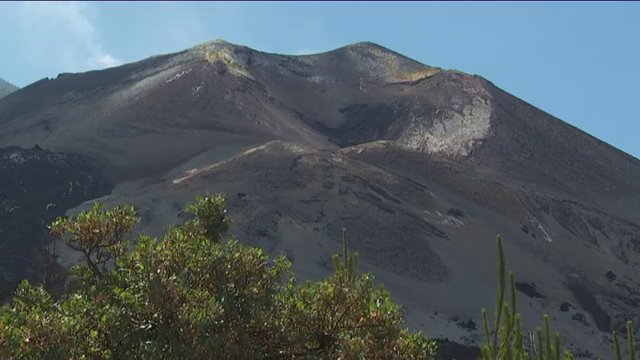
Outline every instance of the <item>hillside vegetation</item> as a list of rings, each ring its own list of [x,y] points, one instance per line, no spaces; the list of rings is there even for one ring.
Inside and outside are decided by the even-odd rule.
[[[58,218],[49,227],[54,238],[82,254],[85,263],[73,267],[66,281],[64,293],[55,295],[46,290],[54,287],[55,277],[48,274],[40,287],[24,281],[15,293],[13,301],[0,310],[0,359],[394,359],[435,359],[436,344],[419,333],[412,333],[404,327],[399,308],[384,289],[375,285],[371,274],[359,274],[357,268],[358,254],[350,252],[343,232],[343,253],[333,257],[334,272],[327,279],[316,282],[299,282],[289,270],[290,262],[283,256],[269,258],[258,248],[242,245],[227,235],[231,221],[227,215],[224,196],[219,195],[199,197],[187,210],[193,218],[169,229],[161,239],[139,236],[129,252],[127,235],[139,219],[133,206],[120,206],[107,210],[96,203],[93,208],[70,217]],[[498,238],[499,255],[497,296],[494,320],[490,321],[486,310],[482,310],[485,341],[480,353],[483,360],[514,359],[573,359],[571,352],[562,347],[559,334],[551,331],[548,316],[544,317],[543,326],[529,338],[525,336],[516,304],[515,275],[507,272],[502,240]],[[628,358],[636,360],[633,326],[628,322]],[[614,352],[618,360],[625,359],[618,338],[614,333]],[[55,258],[55,241],[50,254]],[[507,281],[510,285],[510,294],[506,294]]]

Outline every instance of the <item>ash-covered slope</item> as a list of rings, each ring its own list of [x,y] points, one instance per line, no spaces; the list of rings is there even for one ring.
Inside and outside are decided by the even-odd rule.
[[[144,212],[142,229],[156,232],[180,218],[183,204],[204,191],[227,191],[239,239],[290,254],[296,270],[311,279],[327,273],[328,255],[336,249],[339,229],[347,226],[355,248],[363,255],[363,269],[373,271],[406,307],[409,322],[430,334],[472,343],[478,340],[479,307],[492,307],[496,233],[505,235],[511,267],[517,271],[522,291],[532,297],[521,302],[527,325],[533,326],[542,313],[550,313],[572,346],[601,354],[608,352],[607,333],[640,312],[640,161],[510,95],[480,77],[424,65],[373,43],[358,43],[321,54],[301,56],[270,54],[216,40],[175,54],[158,56],[112,69],[78,74],[65,74],[27,86],[0,101],[0,146],[42,147],[92,157],[105,163],[102,173],[118,184],[104,202],[133,202]]]
[[[409,323],[430,334],[472,344],[480,339],[479,307],[492,307],[495,277],[495,234],[500,232],[508,241],[509,267],[518,274],[525,325],[534,328],[544,313],[552,315],[565,338],[576,349],[587,349],[598,354],[607,353],[608,345],[593,339],[624,326],[625,319],[636,316],[640,297],[637,273],[640,226],[592,206],[504,179],[449,160],[429,158],[391,142],[377,142],[346,148],[336,152],[319,151],[301,145],[276,141],[252,149],[220,162],[178,173],[170,173],[162,182],[138,186],[122,186],[102,200],[111,205],[130,201],[142,211],[141,232],[159,234],[169,225],[184,219],[183,207],[199,193],[223,191],[229,195],[230,215],[235,221],[233,232],[239,238],[274,252],[283,251],[293,260],[295,271],[305,278],[319,278],[330,273],[330,254],[338,250],[340,229],[348,227],[352,246],[360,252],[363,270],[373,272],[405,307]],[[66,262],[73,261],[73,254],[66,254]]]
[[[321,148],[331,147],[328,143],[270,97],[263,84],[256,81],[235,60],[242,48],[215,42],[211,48],[201,46],[176,54],[160,56],[115,68],[79,74],[61,74],[55,79],[44,79],[25,88],[0,103],[0,145],[31,146],[35,144],[51,149],[81,153],[104,159],[115,177],[146,177],[149,173],[165,171],[207,150],[222,148],[227,151],[280,138],[308,144]]]
[[[0,145],[41,146],[54,149],[88,154],[105,159],[117,177],[145,177],[152,171],[161,173],[203,152],[219,148],[223,155],[271,140],[282,139],[324,149],[358,144],[378,140],[391,140],[417,151],[493,168],[518,178],[535,180],[566,192],[589,196],[596,202],[606,201],[637,210],[640,166],[637,160],[496,88],[484,79],[455,71],[446,71],[424,65],[374,44],[359,43],[318,55],[288,56],[264,53],[216,40],[176,54],[153,57],[139,62],[110,69],[79,74],[61,74],[54,80],[46,79],[31,85],[0,102]]]

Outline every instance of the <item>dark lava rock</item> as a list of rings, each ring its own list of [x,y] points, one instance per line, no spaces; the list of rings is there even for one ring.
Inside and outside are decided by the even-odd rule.
[[[545,296],[536,291],[536,285],[533,283],[516,282],[516,289],[523,293],[531,298],[540,298],[544,299],[546,297]]]
[[[568,288],[572,293],[582,308],[590,314],[594,320],[597,328],[604,332],[611,332],[611,318],[598,303],[592,292],[585,286],[577,282],[572,282],[568,283]]]
[[[589,326],[589,322],[588,324],[585,314],[584,316],[584,313],[575,313],[572,317],[572,319],[579,322],[585,326]]]
[[[617,279],[617,275],[613,272],[610,270],[606,272],[605,275],[604,275],[607,280],[611,281],[615,281]]]
[[[469,331],[477,330],[477,328],[476,324],[473,320],[469,319],[467,321],[463,321],[461,320],[456,322],[456,324],[460,327],[465,329]]]
[[[575,358],[586,358],[591,359],[595,358],[594,354],[591,351],[587,350],[583,350],[577,349],[579,350],[574,351],[574,354]]]
[[[0,148],[0,206],[0,262],[2,269],[0,273],[0,300],[7,297],[20,280],[25,279],[38,283],[46,262],[46,255],[43,248],[47,234],[46,225],[56,217],[87,200],[101,196],[110,192],[112,185],[99,171],[99,166],[87,158],[79,155],[53,152],[37,147],[26,149],[15,147]]]
[[[435,339],[437,346],[436,360],[449,360],[453,359],[460,360],[475,360],[479,359],[480,355],[480,348],[473,346],[469,346],[450,341],[447,339]]]
[[[461,210],[460,210],[456,208],[449,208],[447,211],[448,214],[453,216],[456,217],[460,218],[464,216]]]
[[[572,305],[571,304],[567,302],[564,302],[560,304],[559,309],[562,312],[568,312],[572,307]]]

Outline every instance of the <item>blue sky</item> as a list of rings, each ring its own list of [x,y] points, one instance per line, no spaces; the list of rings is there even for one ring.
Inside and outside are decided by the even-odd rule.
[[[427,64],[481,75],[507,91],[635,156],[640,158],[640,115],[640,3],[334,3],[212,3],[190,2],[20,3],[1,2],[0,7],[0,77],[21,86],[45,77],[54,77],[61,72],[76,72],[106,67],[141,59],[154,54],[174,52],[208,40],[223,39],[264,51],[294,54],[320,52],[358,41],[373,41]]]

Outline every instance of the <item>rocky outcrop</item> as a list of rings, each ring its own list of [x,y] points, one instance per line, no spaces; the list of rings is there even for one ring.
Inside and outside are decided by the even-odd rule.
[[[38,281],[41,273],[42,253],[41,249],[46,239],[46,224],[57,216],[64,214],[66,210],[86,201],[108,193],[112,186],[101,174],[96,164],[88,159],[77,155],[51,152],[37,147],[29,149],[10,147],[0,149],[0,284],[4,285],[0,290],[0,298],[5,298],[20,280],[27,278]]]

